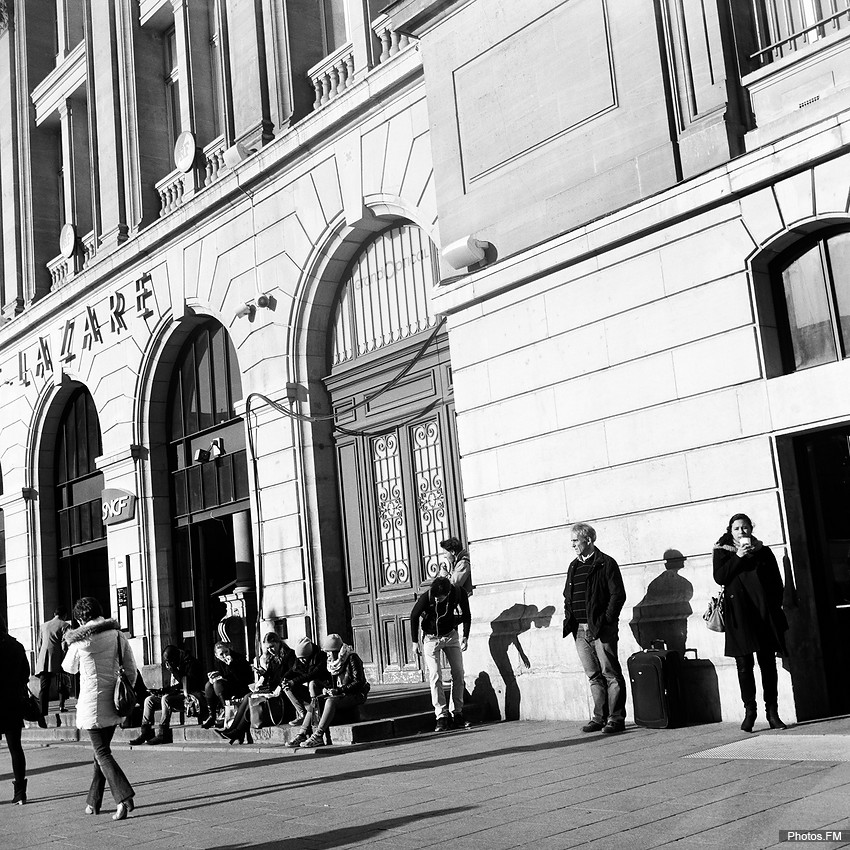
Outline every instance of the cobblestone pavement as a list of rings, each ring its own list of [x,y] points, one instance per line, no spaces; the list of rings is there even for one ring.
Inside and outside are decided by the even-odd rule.
[[[114,747],[117,758],[135,787],[137,808],[126,822],[111,822],[112,805],[96,818],[83,813],[92,757],[87,744],[28,745],[29,804],[12,807],[8,753],[1,749],[0,848],[146,848],[281,848],[287,850],[370,847],[374,850],[411,850],[445,845],[452,850],[565,850],[569,848],[758,848],[778,845],[780,829],[850,828],[850,761],[809,761],[799,746],[793,747],[795,760],[778,760],[775,746],[753,759],[752,740],[731,724],[716,724],[673,730],[646,730],[631,726],[621,735],[582,734],[577,723],[519,722],[479,726],[467,731],[415,737],[378,746],[331,747],[313,751],[260,750],[256,747]],[[850,722],[847,718],[763,733],[759,737],[810,735],[850,736]],[[691,756],[745,739],[751,755],[724,758]],[[850,847],[849,842],[816,844],[818,848]]]

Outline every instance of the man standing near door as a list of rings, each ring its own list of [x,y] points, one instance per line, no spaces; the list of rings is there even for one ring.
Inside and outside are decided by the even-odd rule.
[[[48,712],[50,687],[53,678],[57,678],[59,697],[59,710],[64,711],[68,694],[61,665],[65,654],[64,635],[71,625],[67,620],[67,611],[61,606],[57,606],[51,619],[41,625],[40,630],[37,657],[34,671],[40,681],[39,695],[42,714],[46,717]]]
[[[564,590],[565,612],[563,635],[573,634],[579,659],[589,680],[593,706],[593,717],[581,730],[588,733],[599,731],[609,734],[623,732],[625,725],[625,683],[618,656],[618,618],[626,599],[625,589],[617,562],[595,546],[596,531],[587,523],[575,523],[571,530],[571,543],[577,557],[570,563]]]

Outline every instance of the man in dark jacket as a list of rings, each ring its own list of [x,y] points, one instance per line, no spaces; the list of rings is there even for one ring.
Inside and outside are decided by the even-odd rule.
[[[564,590],[565,614],[563,635],[574,635],[578,656],[589,680],[593,704],[593,717],[582,729],[583,733],[600,731],[610,734],[623,732],[625,724],[625,683],[618,656],[618,617],[627,597],[617,562],[595,546],[596,531],[586,523],[576,523],[571,530],[571,543],[578,557],[570,563]]]
[[[60,606],[53,610],[53,617],[40,626],[37,657],[34,670],[40,681],[39,697],[41,705],[42,714],[46,717],[48,713],[51,680],[55,677],[58,683],[59,711],[65,711],[65,702],[69,694],[61,664],[65,653],[64,636],[70,625],[68,621],[67,612],[64,607]]]
[[[434,579],[428,592],[418,598],[411,612],[411,638],[414,653],[420,654],[419,630],[421,617],[422,642],[421,649],[428,670],[432,701],[437,720],[435,731],[445,731],[452,725],[459,727],[469,726],[463,715],[464,685],[464,671],[462,654],[467,648],[471,619],[468,597],[462,588],[454,586],[448,578],[439,576]],[[452,715],[448,712],[442,681],[442,671],[439,656],[441,649],[451,669],[452,679],[451,693]],[[459,638],[457,626],[462,625],[463,637]]]
[[[211,713],[215,713],[217,702],[224,710],[226,699],[240,699],[250,692],[250,686],[254,683],[254,670],[244,656],[233,651],[232,646],[229,642],[220,641],[215,644],[214,651],[216,661],[214,670],[207,675],[209,680],[205,688],[205,696]]]
[[[163,659],[171,677],[171,685],[163,690],[155,690],[144,700],[142,724],[139,736],[130,741],[131,746],[145,743],[152,745],[172,743],[172,733],[170,727],[170,719],[173,711],[179,711],[193,699],[197,701],[200,709],[199,720],[203,723],[207,710],[207,701],[204,694],[206,682],[206,676],[202,666],[195,657],[173,645],[167,645],[163,652]],[[156,708],[161,706],[162,714],[160,724],[156,735],[152,732]]]

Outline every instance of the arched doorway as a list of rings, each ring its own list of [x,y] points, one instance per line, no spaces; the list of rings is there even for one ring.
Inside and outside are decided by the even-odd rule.
[[[101,435],[98,416],[90,393],[81,386],[73,392],[60,416],[54,454],[54,487],[58,572],[57,591],[58,601],[70,610],[74,602],[82,596],[95,596],[100,602],[107,617],[111,613],[111,602],[106,531],[102,523],[101,496],[104,486],[103,473],[96,469],[95,459],[102,454]]]
[[[374,236],[353,260],[338,293],[330,343],[329,374],[325,381],[336,418],[335,440],[347,589],[354,643],[371,681],[389,683],[422,681],[418,658],[411,655],[409,614],[416,597],[437,573],[441,552],[438,542],[453,533],[464,537],[464,529],[447,334],[440,332],[405,376],[379,395],[374,395],[410,364],[433,334],[438,321],[431,311],[429,294],[437,279],[436,252],[428,237],[412,223],[398,223]]]
[[[249,653],[256,610],[244,420],[235,413],[235,405],[243,396],[235,349],[223,326],[211,319],[195,329],[184,343],[174,365],[167,402],[167,435],[174,559],[173,575],[178,639],[183,647],[203,660],[212,661],[212,645],[219,639],[231,640],[239,651]]]

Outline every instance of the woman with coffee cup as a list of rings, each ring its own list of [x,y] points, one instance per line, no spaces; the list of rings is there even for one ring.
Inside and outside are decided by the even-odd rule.
[[[786,729],[778,714],[778,680],[775,656],[787,654],[783,633],[789,628],[782,608],[783,586],[777,561],[771,550],[752,535],[753,523],[747,515],[739,513],[732,516],[726,531],[715,544],[713,556],[713,572],[715,581],[724,586],[725,656],[735,658],[745,715],[740,729],[752,733],[757,714],[754,669],[754,653],[759,665],[767,719],[771,729]]]

